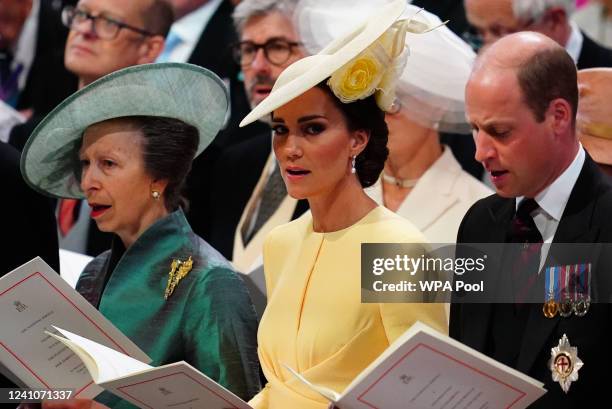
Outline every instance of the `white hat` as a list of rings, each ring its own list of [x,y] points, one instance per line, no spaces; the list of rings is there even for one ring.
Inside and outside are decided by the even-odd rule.
[[[367,97],[376,93],[378,105],[384,110],[388,109],[394,100],[395,79],[400,71],[398,67],[405,59],[405,36],[407,31],[418,33],[427,32],[431,26],[410,19],[398,21],[406,7],[406,0],[393,0],[370,15],[367,20],[361,22],[345,34],[333,41],[317,54],[298,60],[284,70],[277,80],[269,96],[253,109],[241,122],[239,126],[244,126],[257,120],[304,93],[329,77],[328,84],[336,96],[343,102],[349,102]]]

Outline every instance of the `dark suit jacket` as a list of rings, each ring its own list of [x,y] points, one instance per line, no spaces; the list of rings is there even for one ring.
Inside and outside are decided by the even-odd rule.
[[[33,117],[24,124],[16,126],[11,132],[10,143],[21,151],[34,128],[44,117],[48,113],[77,89],[78,80],[75,75],[66,70],[64,63],[64,50],[68,31],[61,22],[59,10],[54,9],[50,0],[42,0],[40,4],[40,11],[38,23],[37,41],[35,55],[25,86],[19,97],[17,109],[33,109]]]
[[[520,344],[520,350],[516,364],[517,369],[543,382],[548,392],[534,404],[532,408],[583,408],[586,400],[607,402],[608,373],[612,360],[607,354],[612,334],[612,314],[610,304],[592,304],[586,316],[565,318],[558,316],[549,320],[542,315],[542,304],[530,304],[524,331],[506,339],[508,343]],[[557,229],[550,252],[554,252],[554,243],[612,243],[612,219],[609,214],[612,207],[612,189],[588,154],[585,163],[567,204]],[[515,200],[494,195],[477,202],[466,214],[459,229],[458,243],[503,243],[515,210]],[[451,307],[450,326],[450,335],[465,344],[491,356],[491,333],[493,309],[492,304],[459,304],[453,303]],[[578,357],[585,363],[578,373],[580,378],[571,385],[569,392],[565,395],[558,383],[553,382],[548,364],[551,354],[551,348],[556,346],[563,334],[567,334],[570,344],[578,348]],[[606,260],[594,260],[593,279],[597,282],[610,282],[609,253]],[[510,303],[495,308],[514,308]],[[609,296],[601,297],[609,300]]]
[[[1,224],[5,238],[2,242],[2,256],[0,260],[0,276],[8,272],[37,256],[41,257],[54,269],[59,272],[59,258],[55,220],[52,210],[50,199],[39,194],[29,187],[23,179],[19,167],[20,153],[5,143],[0,143],[0,174],[3,180],[2,193],[3,198],[0,202],[0,213],[5,218]]]
[[[226,148],[246,140],[265,131],[269,132],[269,128],[264,124],[258,123],[239,129],[238,124],[250,110],[243,83],[239,78],[240,68],[232,59],[230,46],[239,39],[234,28],[232,17],[233,7],[229,0],[224,0],[213,15],[205,28],[188,61],[189,62],[209,69],[225,80],[229,87],[231,104],[231,114],[226,128],[219,133],[209,147],[194,160],[191,171],[187,179],[186,195],[190,203],[190,209],[185,213],[194,231],[202,237],[208,238],[211,213],[211,194],[213,180],[219,178],[223,179],[227,175],[217,175],[215,169],[215,163]]]
[[[1,245],[0,270],[0,277],[36,257],[39,256],[55,270],[59,273],[59,254],[55,221],[50,200],[31,189],[22,178],[19,166],[19,152],[7,144],[0,142],[0,174],[3,180],[2,189],[2,198],[0,202],[0,214],[3,218],[1,224],[1,231],[4,238]],[[0,387],[13,387],[12,383],[0,374]]]
[[[215,167],[214,175],[216,175],[211,194],[211,199],[213,203],[211,207],[210,228],[205,238],[209,243],[228,259],[232,260],[235,233],[243,212],[256,186],[271,151],[271,132],[268,130],[229,148],[221,156]],[[297,218],[309,208],[306,200],[299,200],[292,218]]]
[[[582,32],[584,39],[582,49],[577,64],[577,69],[583,69],[601,67],[612,67],[612,50],[600,45],[586,35],[586,33]]]
[[[17,109],[33,108],[37,114],[46,114],[77,89],[78,81],[75,75],[66,70],[64,63],[64,51],[68,30],[63,26],[59,12],[51,7],[51,2],[43,0],[40,4],[40,11],[38,23],[37,43],[34,59],[26,82],[26,86],[20,95]]]

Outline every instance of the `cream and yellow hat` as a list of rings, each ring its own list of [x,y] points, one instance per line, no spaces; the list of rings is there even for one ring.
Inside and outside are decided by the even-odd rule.
[[[259,119],[304,93],[329,77],[328,84],[336,96],[344,103],[366,98],[374,93],[380,109],[387,111],[395,99],[395,82],[402,71],[406,58],[406,50],[405,37],[407,32],[423,33],[432,29],[427,25],[411,19],[399,20],[406,8],[406,0],[393,0],[382,7],[366,20],[332,42],[317,54],[298,60],[284,70],[275,83],[269,96],[253,109],[241,122],[240,127],[245,126]]]
[[[469,45],[445,26],[443,21],[437,16],[412,4],[408,4],[401,18],[409,18],[429,26],[438,28],[424,35],[414,34],[409,31],[406,35],[406,45],[409,49],[409,58],[403,69],[399,74],[395,90],[396,98],[407,117],[421,126],[442,132],[471,134],[471,126],[466,122],[465,105],[465,87],[471,74],[476,55]],[[389,0],[300,0],[294,17],[300,40],[309,54],[316,54],[326,47],[331,41],[355,26],[355,22],[366,20]]]
[[[578,83],[580,94],[576,127],[579,140],[595,162],[607,165],[612,165],[612,104],[608,103],[612,93],[612,68],[592,68],[578,71]]]

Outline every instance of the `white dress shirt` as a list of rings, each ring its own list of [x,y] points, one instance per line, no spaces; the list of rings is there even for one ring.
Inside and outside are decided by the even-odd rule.
[[[531,213],[535,224],[543,238],[543,242],[548,244],[552,243],[560,221],[572,191],[576,183],[585,161],[585,152],[581,144],[573,161],[557,179],[534,198],[539,207]],[[545,261],[548,252],[549,246],[543,246],[541,254],[540,269]],[[519,204],[525,197],[518,197],[515,204],[517,210]]]

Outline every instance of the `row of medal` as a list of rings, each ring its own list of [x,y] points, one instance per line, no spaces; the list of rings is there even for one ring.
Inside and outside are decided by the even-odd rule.
[[[578,317],[582,317],[586,315],[591,303],[590,290],[591,263],[571,265],[547,267],[545,273],[545,299],[547,300],[543,305],[543,313],[546,318],[555,318],[558,313],[560,317],[567,318],[573,315]]]
[[[590,306],[590,297],[582,295],[576,299],[566,298],[561,301],[557,301],[553,298],[549,298],[543,305],[543,313],[546,318],[554,318],[558,313],[560,317],[567,318],[573,315],[578,317],[582,317],[586,315]]]

